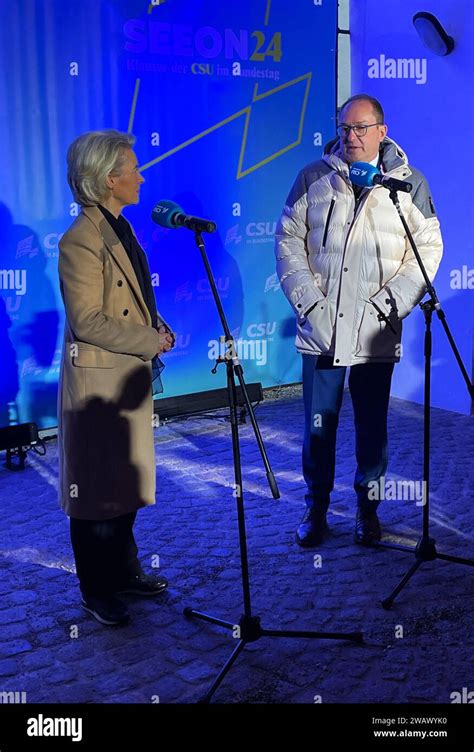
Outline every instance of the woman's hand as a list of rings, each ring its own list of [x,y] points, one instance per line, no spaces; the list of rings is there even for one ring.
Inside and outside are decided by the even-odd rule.
[[[157,353],[158,356],[167,351],[171,350],[175,343],[175,337],[173,333],[163,325],[157,327],[159,339],[159,347]]]

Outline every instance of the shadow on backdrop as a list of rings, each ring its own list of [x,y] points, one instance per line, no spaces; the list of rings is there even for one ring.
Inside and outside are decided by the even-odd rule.
[[[55,295],[46,271],[47,258],[40,244],[37,234],[28,226],[15,223],[9,208],[0,202],[0,261],[2,312],[0,316],[0,358],[2,365],[0,376],[0,414],[7,417],[8,422],[36,421],[40,428],[56,424],[56,406],[58,366],[55,359],[59,320]],[[3,362],[8,365],[4,371]]]

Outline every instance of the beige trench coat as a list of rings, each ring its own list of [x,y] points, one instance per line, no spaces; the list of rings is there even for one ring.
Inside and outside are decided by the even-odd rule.
[[[97,207],[85,207],[60,241],[59,269],[60,285],[66,313],[66,320],[58,396],[59,502],[66,514],[74,518],[97,520],[112,518],[155,503],[155,462],[152,415],[151,360],[159,348],[158,333],[151,325],[151,318],[127,253],[113,230]]]

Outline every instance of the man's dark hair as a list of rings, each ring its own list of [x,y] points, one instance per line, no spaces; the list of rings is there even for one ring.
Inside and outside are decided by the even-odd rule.
[[[382,106],[379,101],[375,98],[369,95],[361,93],[363,94],[357,94],[347,99],[339,109],[339,115],[347,106],[353,102],[362,100],[363,101],[367,101],[371,104],[374,111],[377,121],[383,124],[385,123],[384,112]]]

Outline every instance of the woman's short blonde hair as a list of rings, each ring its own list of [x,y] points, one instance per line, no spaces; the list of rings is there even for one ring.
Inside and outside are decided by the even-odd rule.
[[[106,179],[109,174],[119,175],[125,158],[125,151],[132,148],[135,141],[134,135],[111,129],[107,130],[87,132],[78,137],[69,147],[67,155],[67,179],[76,202],[84,206],[93,206],[99,204],[106,196],[108,191]]]

